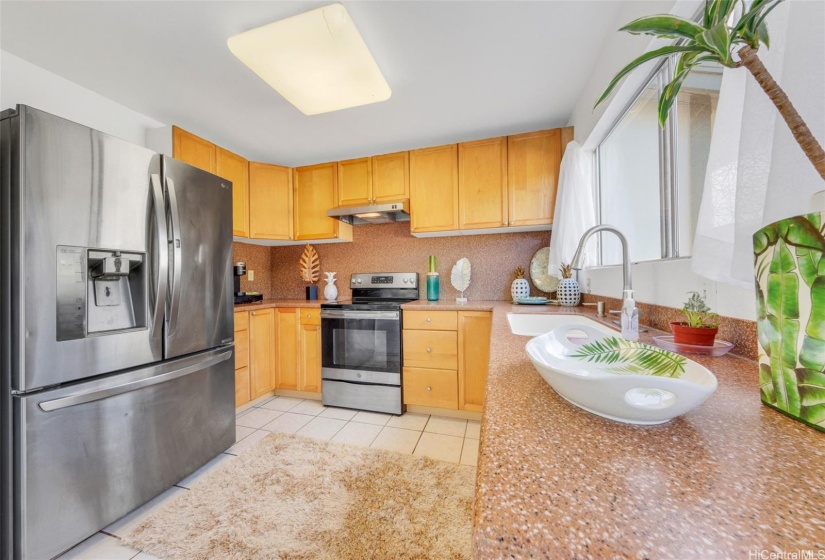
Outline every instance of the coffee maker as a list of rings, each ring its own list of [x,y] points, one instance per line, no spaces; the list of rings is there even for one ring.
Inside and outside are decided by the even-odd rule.
[[[246,266],[244,262],[236,262],[233,267],[234,275],[234,304],[241,304],[252,303],[262,301],[264,295],[257,293],[249,293],[241,291],[240,284],[241,275],[242,276],[246,274]]]

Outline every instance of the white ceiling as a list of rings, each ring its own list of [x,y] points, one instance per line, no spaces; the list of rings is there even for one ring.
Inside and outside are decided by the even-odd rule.
[[[386,102],[315,116],[303,115],[236,59],[226,47],[226,38],[236,34],[331,2],[234,1],[131,2],[0,1],[0,44],[1,48],[161,122],[178,125],[253,160],[293,165],[321,162],[566,125],[608,35],[616,31],[616,19],[623,1],[373,1],[343,2],[392,88],[392,97]]]

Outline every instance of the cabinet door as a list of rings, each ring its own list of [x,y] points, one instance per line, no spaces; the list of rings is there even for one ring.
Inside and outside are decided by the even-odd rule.
[[[194,166],[211,173],[216,173],[216,146],[200,137],[173,126],[173,157]]]
[[[301,368],[300,390],[312,392],[321,392],[321,329],[320,325],[308,324],[300,324],[300,344],[299,351]]]
[[[250,205],[249,203],[250,218],[249,237],[255,239],[288,240],[293,239],[293,200],[292,177],[291,168],[261,163],[249,162]]]
[[[294,217],[295,239],[300,240],[323,239],[337,238],[341,222],[333,218],[328,217],[327,211],[337,206],[337,162],[294,168]]]
[[[487,312],[461,311],[458,315],[458,376],[459,386],[458,405],[461,410],[482,411],[489,361],[490,336],[491,332],[491,313]]]
[[[276,389],[299,390],[298,340],[298,317],[296,309],[278,309],[276,315]]]
[[[457,144],[410,151],[410,193],[411,215],[411,232],[416,233],[458,230],[458,167]]]
[[[505,136],[473,142],[459,143],[459,229],[499,228],[507,225],[507,144]]]
[[[252,400],[274,389],[275,355],[274,347],[275,335],[275,309],[263,309],[249,312],[250,376],[250,390]]]
[[[371,157],[372,173],[372,195],[374,203],[393,202],[409,198],[409,151],[395,153],[376,156]]]
[[[509,226],[547,225],[552,224],[561,154],[561,129],[552,129],[508,137]]]
[[[369,158],[361,158],[338,162],[338,195],[337,206],[358,205],[369,205],[372,201],[372,172]]]
[[[216,147],[216,174],[232,182],[233,194],[233,236],[249,237],[249,162],[245,159],[220,147]]]

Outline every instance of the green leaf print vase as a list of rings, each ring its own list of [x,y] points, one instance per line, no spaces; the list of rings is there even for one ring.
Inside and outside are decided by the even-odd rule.
[[[753,237],[754,248],[758,341],[759,345],[759,378],[761,398],[766,405],[821,431],[825,431],[825,211],[785,219],[769,225],[756,232]]]

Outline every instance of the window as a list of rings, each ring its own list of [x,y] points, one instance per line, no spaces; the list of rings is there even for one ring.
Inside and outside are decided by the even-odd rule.
[[[670,79],[673,64],[666,60],[656,70],[599,146],[597,152],[598,174],[598,207],[600,223],[614,225],[628,238],[631,261],[641,261],[690,255],[693,236],[700,205],[722,70],[721,66],[708,64],[696,68],[685,82],[664,128],[659,127],[657,118],[659,94]],[[618,264],[621,260],[621,247],[614,235],[602,235],[600,242],[600,265]]]

